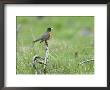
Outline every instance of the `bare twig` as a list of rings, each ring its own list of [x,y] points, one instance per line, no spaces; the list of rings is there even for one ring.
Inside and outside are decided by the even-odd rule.
[[[46,68],[47,64],[49,51],[48,47],[48,43],[46,41],[45,43],[46,47],[45,48],[45,57],[43,58],[39,56],[36,56],[38,55],[33,56],[32,63],[34,69],[36,69],[35,62],[41,64],[45,65],[44,66],[43,69],[44,67],[44,74],[48,73],[46,72]]]

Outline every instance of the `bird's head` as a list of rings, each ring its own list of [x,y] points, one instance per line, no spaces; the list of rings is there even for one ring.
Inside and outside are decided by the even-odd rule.
[[[47,28],[47,32],[51,32],[52,28]]]

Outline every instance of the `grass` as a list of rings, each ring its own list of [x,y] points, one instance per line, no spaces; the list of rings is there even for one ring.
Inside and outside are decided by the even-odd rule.
[[[45,52],[44,51],[44,43],[40,44],[39,42],[34,45],[33,47],[32,42],[32,41],[39,36],[44,32],[45,32],[47,27],[53,27],[52,36],[52,38],[48,41],[49,43],[49,59],[47,67],[47,74],[94,74],[94,62],[92,61],[82,64],[79,64],[83,61],[94,59],[94,48],[93,44],[94,38],[94,17],[90,16],[69,16],[65,16],[43,17],[32,17],[26,16],[28,17],[22,16],[18,16],[16,17],[17,23],[17,41],[16,64],[16,73],[19,74],[34,74],[36,73],[35,69],[32,66],[32,57],[37,54],[38,55],[44,57]],[[43,66],[41,65],[36,65],[38,71],[42,71],[41,70]],[[76,54],[77,52],[77,56]]]

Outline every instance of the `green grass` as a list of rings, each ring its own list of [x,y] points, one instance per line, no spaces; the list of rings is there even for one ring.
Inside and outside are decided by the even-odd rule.
[[[49,59],[47,67],[47,74],[94,74],[94,62],[92,61],[82,64],[79,64],[83,61],[90,60],[91,58],[94,59],[94,48],[93,44],[94,36],[94,17],[90,16],[82,16],[78,17],[78,16],[69,17],[69,16],[64,17],[58,16],[60,17],[40,17],[42,18],[36,17],[30,17],[18,16],[16,17],[17,23],[17,43],[16,66],[16,73],[19,74],[35,74],[36,72],[34,68],[32,66],[32,58],[34,55],[38,55],[44,57],[45,52],[44,51],[44,43],[40,44],[42,43],[37,42],[33,47],[32,42],[32,41],[44,32],[45,32],[47,27],[53,27],[52,36],[52,38],[48,41],[49,43]],[[87,28],[89,28],[85,31],[90,32],[86,35],[81,34],[82,29]],[[41,65],[36,65],[38,71],[42,71],[41,70],[43,66]],[[75,53],[77,53],[77,56],[75,56]]]

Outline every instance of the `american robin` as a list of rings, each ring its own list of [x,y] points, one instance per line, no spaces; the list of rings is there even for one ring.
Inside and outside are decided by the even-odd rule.
[[[33,41],[34,43],[40,41],[40,43],[44,41],[45,41],[46,45],[48,45],[47,40],[49,40],[51,36],[51,32],[52,28],[47,28],[47,31],[37,39]]]

